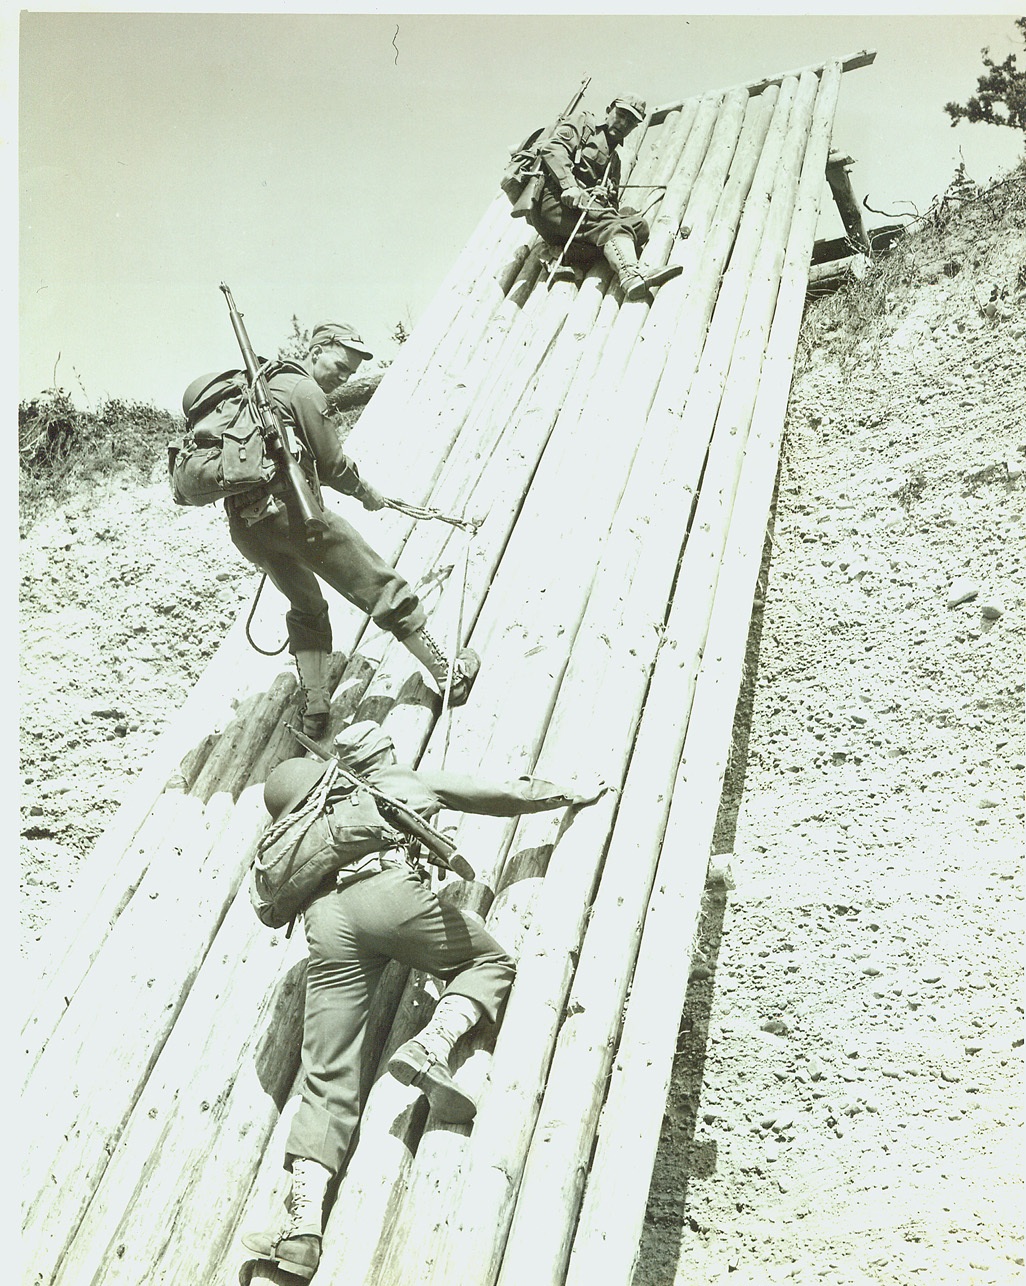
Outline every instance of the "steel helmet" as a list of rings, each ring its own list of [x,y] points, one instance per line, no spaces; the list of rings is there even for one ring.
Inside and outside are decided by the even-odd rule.
[[[305,758],[290,758],[279,763],[267,776],[264,788],[264,803],[273,820],[277,821],[280,817],[296,808],[310,793],[313,788],[324,776],[333,761],[329,760],[322,762]]]
[[[182,410],[187,419],[190,411],[200,399],[202,395],[219,377],[219,373],[210,373],[198,377],[189,383],[183,394],[182,401]]]

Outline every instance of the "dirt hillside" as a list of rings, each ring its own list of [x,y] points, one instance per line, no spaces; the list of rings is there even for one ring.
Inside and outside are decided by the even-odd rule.
[[[693,971],[636,1284],[686,1283],[979,1284],[1023,1281],[1022,1201],[1023,657],[1024,593],[1023,478],[1026,456],[1026,203],[1021,177],[984,198],[948,201],[866,281],[809,309],[789,412],[767,583],[752,624],[748,688],[740,704],[734,768],[721,810],[718,849],[729,857],[735,889],[707,901],[702,958]]]
[[[1021,1207],[1023,828],[1023,471],[1026,461],[1026,204],[1021,176],[989,192],[946,202],[862,282],[810,306],[790,408],[766,580],[757,601],[732,766],[717,837],[735,887],[709,894],[635,1281],[643,1286],[718,1283],[1007,1283],[1023,1280]],[[45,506],[21,538],[21,950],[28,975],[46,944],[45,930],[150,747],[257,584],[233,550],[220,512],[176,510],[157,462],[145,486],[119,476],[82,481],[69,502]]]

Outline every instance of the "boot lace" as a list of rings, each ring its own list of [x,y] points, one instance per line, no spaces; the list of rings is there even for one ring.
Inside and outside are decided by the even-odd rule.
[[[291,1191],[287,1205],[287,1219],[280,1238],[285,1239],[294,1235],[309,1219],[304,1217],[313,1199],[308,1186],[307,1177],[302,1170],[293,1170]]]

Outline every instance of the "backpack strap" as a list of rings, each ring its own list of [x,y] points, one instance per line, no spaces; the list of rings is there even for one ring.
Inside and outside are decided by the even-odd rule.
[[[594,132],[586,124],[582,126],[580,138],[574,154],[573,163],[575,171],[579,165],[583,155],[584,149],[591,136]]]
[[[261,359],[265,375],[269,378],[277,374],[285,372],[308,376],[310,372],[298,360],[290,359],[283,359],[266,362]]]

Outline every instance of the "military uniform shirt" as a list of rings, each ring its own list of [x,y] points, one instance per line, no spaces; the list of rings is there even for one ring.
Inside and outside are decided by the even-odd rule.
[[[572,185],[591,190],[600,184],[608,162],[609,170],[605,185],[612,200],[616,200],[619,191],[621,164],[617,149],[611,146],[604,127],[596,127],[594,118],[589,112],[579,112],[558,125],[552,135],[538,146],[538,153],[560,193]]]
[[[291,422],[298,436],[311,453],[316,463],[320,482],[344,494],[359,496],[362,485],[357,465],[344,452],[325,396],[313,377],[292,371],[283,371],[272,376],[268,383],[275,405]]]

